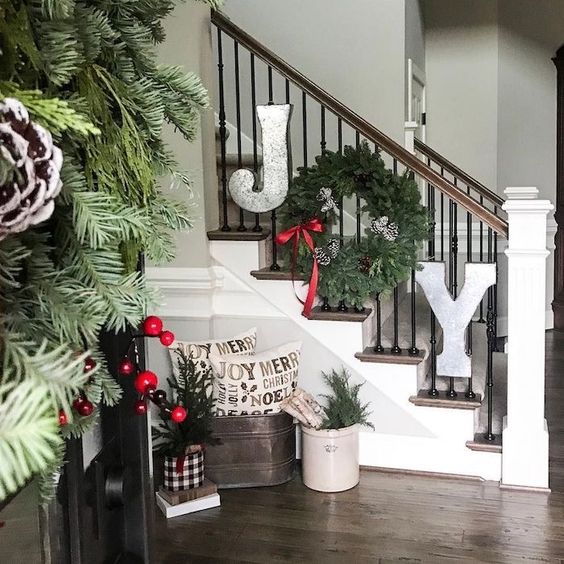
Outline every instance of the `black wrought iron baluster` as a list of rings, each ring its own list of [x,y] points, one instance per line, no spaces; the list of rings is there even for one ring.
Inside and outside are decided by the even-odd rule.
[[[435,240],[436,224],[435,201],[435,189],[429,182],[427,185],[427,210],[430,223],[430,228],[428,246],[428,260],[435,260]],[[427,165],[431,168],[431,161],[429,157],[427,160]]]
[[[455,236],[456,204],[453,200],[449,199],[449,216],[448,220],[449,238],[449,268],[448,272],[449,288],[451,295],[455,298],[456,296],[455,277],[456,255],[458,251],[457,246],[458,248],[457,240]],[[447,397],[454,398],[458,395],[455,389],[455,377],[449,377],[449,387],[446,393]]]
[[[486,440],[492,441],[496,438],[493,432],[493,388],[494,384],[493,379],[493,353],[495,349],[495,327],[493,305],[494,298],[493,287],[489,287],[487,293],[486,331],[487,341],[487,356],[486,379],[487,417],[487,428],[484,436]],[[493,259],[493,246],[492,229],[488,227],[487,244],[487,258],[489,264]]]
[[[331,309],[328,298],[327,297],[323,297],[322,299],[322,303],[321,310],[327,312],[331,311]]]
[[[467,245],[466,251],[467,257],[467,262],[472,262],[472,256],[473,252],[472,245],[472,217],[471,213],[467,212],[467,223],[466,227]],[[466,354],[471,357],[472,355],[472,345],[473,319],[471,318],[466,331]],[[473,375],[472,372],[468,380],[468,385],[465,397],[473,399],[477,396],[473,390]],[[470,188],[467,189],[467,194],[470,195]]]
[[[458,204],[455,202],[453,202],[453,225],[452,248],[452,277],[453,275],[452,284],[452,292],[453,298],[457,298],[458,284],[458,231],[457,220]]]
[[[399,346],[399,289],[397,285],[393,291],[393,344],[391,350],[391,354],[401,354],[402,350]]]
[[[255,61],[255,57],[252,52],[250,55],[251,93],[252,130],[253,152],[253,169],[256,177],[258,178],[259,167],[258,166],[257,128],[256,99]],[[255,216],[255,224],[253,228],[253,232],[262,232],[262,227],[260,224],[260,214],[256,213]]]
[[[339,203],[339,234],[340,244],[343,245],[344,241],[344,198],[341,196]],[[343,146],[342,133],[342,121],[339,116],[337,124],[338,150],[339,153],[342,153]]]
[[[307,136],[307,104],[306,93],[302,91],[302,121],[303,143],[303,166],[307,168],[308,162]]]
[[[339,301],[338,308],[337,308],[339,312],[343,312],[343,313],[348,311],[348,308],[344,300],[340,300],[342,301]]]
[[[431,364],[430,368],[431,384],[431,388],[428,392],[428,395],[432,397],[436,397],[440,394],[436,386],[436,378],[437,374],[436,367],[436,359],[437,355],[436,350],[436,345],[437,341],[436,336],[436,318],[431,308],[430,309],[431,326],[430,349],[430,354]]]
[[[357,244],[360,244],[361,240],[361,199],[357,194],[356,199],[356,240]],[[360,145],[360,134],[357,130],[355,138],[357,150]]]
[[[498,317],[497,313],[498,299],[497,290],[498,268],[498,236],[497,232],[493,232],[493,259],[495,263],[496,267],[496,283],[493,287],[493,304],[494,326],[494,337],[495,351],[498,352],[498,344],[497,340],[498,334]],[[494,206],[494,212],[497,216],[497,206]]]
[[[271,229],[272,251],[272,263],[270,267],[270,271],[280,271],[281,269],[277,261],[278,255],[278,248],[275,240],[277,232],[277,220],[276,211],[275,209],[271,211]],[[268,65],[268,95],[269,99],[268,103],[269,105],[274,104],[273,79],[272,67]]]
[[[385,350],[383,346],[381,341],[382,335],[382,330],[381,307],[381,300],[379,292],[376,296],[376,341],[374,349],[374,352],[379,353],[383,353]]]
[[[223,217],[223,223],[220,231],[226,232],[231,231],[228,218],[228,193],[227,174],[226,151],[226,142],[227,136],[225,106],[224,85],[224,69],[222,43],[222,32],[218,27],[217,31],[218,61],[219,87],[219,122],[220,144],[221,174]]]
[[[268,66],[267,72],[268,88],[268,104],[270,105],[274,104],[273,83],[273,78],[272,67]]]
[[[448,206],[448,240],[449,244],[448,255],[448,283],[449,291],[452,296],[453,292],[453,230],[453,202],[449,197]]]
[[[238,42],[234,39],[234,61],[235,83],[236,118],[237,138],[237,155],[238,169],[242,169],[242,142],[241,119],[240,96],[239,58]],[[240,232],[248,231],[245,225],[244,211],[241,207],[239,210],[239,219],[240,223],[237,230]]]
[[[440,253],[441,261],[444,261],[444,195],[441,191],[440,198],[440,225],[441,223],[440,232]]]
[[[325,107],[321,105],[321,113],[320,117],[321,123],[321,129],[320,131],[321,135],[320,146],[321,150],[321,154],[325,154],[326,150],[326,135],[325,112]]]
[[[411,277],[411,341],[411,345],[408,351],[410,355],[414,356],[419,354],[419,350],[416,345],[416,291],[415,272],[416,271],[412,270]]]
[[[484,230],[484,226],[482,221],[480,221],[479,228],[479,263],[483,262],[484,254],[483,240]],[[482,299],[479,306],[479,316],[478,323],[485,323],[484,314],[483,316],[484,310],[484,300]],[[480,196],[480,204],[483,205],[483,196]]]

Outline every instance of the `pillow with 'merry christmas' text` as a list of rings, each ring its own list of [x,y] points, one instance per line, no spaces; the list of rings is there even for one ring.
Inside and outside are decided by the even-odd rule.
[[[234,355],[220,356],[216,354],[210,354],[209,359],[214,372],[213,387],[213,396],[215,400],[216,415],[221,416],[269,414],[279,412],[282,400],[288,396],[297,385],[300,352],[302,343],[295,341],[252,356],[242,356]]]
[[[210,366],[209,361],[210,353],[218,356],[231,355],[254,355],[257,340],[256,333],[256,328],[252,328],[245,332],[228,339],[207,340],[195,342],[181,341],[176,340],[168,347],[174,371],[176,374],[178,369],[178,355],[176,351],[181,350],[195,362],[199,364],[203,362],[205,367]]]

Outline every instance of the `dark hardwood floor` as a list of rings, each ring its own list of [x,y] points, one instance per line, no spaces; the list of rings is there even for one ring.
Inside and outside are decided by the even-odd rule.
[[[497,562],[501,563],[534,562],[564,563],[564,333],[548,332],[547,337],[547,408],[551,445],[551,494],[501,490],[496,483],[376,472],[363,472],[360,485],[352,490],[338,494],[322,494],[306,489],[299,478],[280,487],[221,491],[222,507],[201,513],[167,520],[159,514],[157,518],[157,543],[159,564],[253,562],[266,564],[277,562],[307,563],[420,562]]]

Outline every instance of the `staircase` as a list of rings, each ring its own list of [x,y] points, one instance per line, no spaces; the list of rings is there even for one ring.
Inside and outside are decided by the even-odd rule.
[[[340,151],[347,135],[358,143],[364,139],[378,148],[394,171],[408,170],[421,181],[424,202],[433,220],[432,234],[420,259],[444,261],[448,267],[448,287],[454,299],[462,286],[464,262],[499,262],[498,248],[508,236],[508,221],[502,209],[504,200],[417,139],[416,154],[410,153],[256,41],[217,11],[211,15],[217,36],[219,123],[216,133],[220,209],[219,228],[208,233],[211,258],[227,282],[254,296],[248,317],[253,320],[253,311],[276,311],[293,325],[296,334],[319,347],[350,370],[355,379],[364,380],[363,401],[371,401],[376,432],[361,432],[361,465],[451,474],[501,480],[503,419],[507,412],[508,355],[497,347],[497,303],[499,298],[497,285],[491,288],[477,310],[468,330],[466,350],[472,361],[472,376],[468,379],[443,377],[436,375],[436,356],[441,350],[443,333],[414,277],[398,286],[390,296],[377,296],[360,311],[343,304],[329,304],[321,296],[310,318],[303,317],[294,291],[303,292],[302,281],[292,282],[287,266],[280,262],[274,238],[278,228],[276,212],[261,215],[244,212],[231,200],[227,186],[229,175],[238,168],[249,168],[260,175],[261,161],[256,115],[252,115],[250,124],[242,123],[242,105],[254,108],[256,103],[295,103],[293,129],[300,129],[301,166],[330,147]],[[323,391],[319,372],[314,362],[300,371],[300,385],[315,394]],[[363,219],[353,201],[349,207],[341,204],[340,233],[351,223],[360,234]],[[240,57],[250,55],[250,101],[241,94]],[[266,66],[266,90],[257,92],[254,75],[259,64]],[[313,135],[311,129],[311,111],[320,117],[320,130]],[[253,140],[253,152],[243,153],[241,135]],[[237,138],[234,151],[228,151],[228,125]],[[330,133],[327,126],[329,113],[337,123],[337,130]],[[232,41],[231,62],[226,59],[226,37]],[[236,78],[230,86],[224,79],[227,71]],[[231,100],[232,115],[226,116],[226,99]]]

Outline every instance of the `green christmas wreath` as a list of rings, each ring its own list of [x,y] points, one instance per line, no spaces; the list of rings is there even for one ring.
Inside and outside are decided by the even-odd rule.
[[[370,297],[390,291],[399,283],[409,278],[412,270],[417,268],[418,251],[423,241],[427,239],[429,226],[427,210],[421,204],[418,186],[409,172],[398,174],[387,168],[378,151],[373,152],[365,141],[357,147],[346,146],[342,153],[329,151],[317,157],[315,166],[299,168],[299,175],[292,181],[286,201],[279,211],[283,230],[317,217],[325,226],[324,233],[311,233],[315,246],[314,254],[319,266],[318,295],[328,299],[331,306],[343,301],[346,305],[361,309]],[[359,242],[354,236],[339,236],[338,223],[342,201],[360,198],[360,208],[364,233]],[[297,271],[309,279],[313,262],[312,252],[302,240],[298,248]],[[291,251],[289,245],[283,248],[286,260],[291,261]]]

